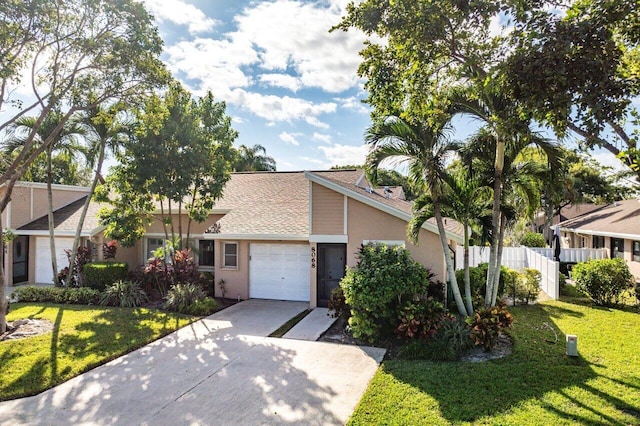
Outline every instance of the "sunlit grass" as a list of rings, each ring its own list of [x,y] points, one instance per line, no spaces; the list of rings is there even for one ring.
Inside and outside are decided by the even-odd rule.
[[[385,362],[376,374],[351,419],[351,424],[484,424],[507,425],[640,424],[640,314],[629,309],[594,308],[588,305],[562,302],[545,302],[538,305],[512,308],[515,319],[513,328],[514,352],[508,358],[480,363],[441,363],[397,360]],[[579,358],[568,357],[565,353],[566,334],[578,335]]]
[[[39,336],[0,342],[0,401],[36,394],[65,381],[79,374],[142,346],[192,322],[198,318],[161,311],[138,308],[134,309],[68,305],[19,303],[11,305],[8,321],[25,318],[46,319],[54,323],[53,331]]]

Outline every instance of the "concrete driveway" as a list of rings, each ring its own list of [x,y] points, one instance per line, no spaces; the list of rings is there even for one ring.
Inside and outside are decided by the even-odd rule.
[[[181,425],[264,424],[344,424],[360,399],[384,354],[383,349],[264,337],[307,307],[307,303],[257,300],[249,300],[233,306],[188,326],[142,348],[68,381],[36,396],[0,403],[0,424],[22,425],[115,424]]]

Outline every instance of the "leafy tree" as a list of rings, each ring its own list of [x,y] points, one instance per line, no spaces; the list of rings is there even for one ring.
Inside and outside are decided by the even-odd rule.
[[[442,215],[442,204],[446,198],[446,182],[448,178],[446,171],[445,164],[447,157],[456,146],[447,137],[445,127],[434,128],[424,123],[412,123],[399,117],[391,117],[375,124],[368,129],[365,135],[365,141],[373,147],[366,160],[366,166],[375,181],[377,169],[383,161],[392,158],[408,162],[410,178],[413,184],[422,188],[429,194],[430,203],[415,203],[414,208],[414,214],[410,224],[408,234],[412,241],[417,241],[421,227],[429,217],[435,216],[447,269],[448,279],[452,289],[456,305],[460,314],[465,316],[469,314],[465,305],[456,279],[453,262],[450,253]]]
[[[8,106],[17,106],[18,113],[9,112],[8,118],[0,123],[0,132],[22,117],[36,113],[36,122],[26,139],[23,147],[0,174],[0,184],[6,184],[5,191],[0,199],[0,211],[4,211],[11,197],[13,186],[35,158],[47,150],[68,119],[75,113],[109,100],[120,99],[132,102],[140,95],[166,81],[167,73],[159,58],[162,42],[143,4],[132,0],[121,0],[116,3],[106,0],[85,1],[81,0],[28,0],[1,2],[0,8],[0,111]],[[44,141],[38,141],[36,135],[45,119],[57,106],[62,116],[58,126]],[[21,82],[32,89],[33,101],[23,103],[16,96],[16,86]],[[6,320],[4,315],[5,287],[0,284],[0,332],[6,331]],[[4,247],[0,247],[0,264],[3,263]],[[30,75],[33,81],[21,81],[25,75]],[[0,283],[5,283],[3,273],[0,269]]]
[[[258,144],[256,144],[251,147],[244,145],[242,145],[237,149],[233,164],[233,170],[237,172],[248,171],[276,171],[276,161],[271,157],[266,155],[266,148]]]
[[[51,182],[55,184],[78,186],[84,186],[88,185],[91,179],[91,171],[85,164],[77,161],[71,153],[65,152],[60,152],[51,156]],[[34,182],[46,182],[47,178],[46,174],[47,166],[47,161],[46,154],[40,154],[31,164],[20,179],[25,181]]]
[[[164,225],[165,239],[178,242],[177,250],[182,249],[183,241],[189,241],[191,221],[202,222],[208,217],[216,199],[221,196],[225,184],[228,180],[232,158],[232,144],[238,133],[231,128],[231,120],[225,113],[225,103],[215,101],[211,92],[196,101],[179,83],[173,82],[164,97],[153,96],[146,104],[144,110],[138,111],[135,135],[132,140],[126,143],[123,151],[116,156],[121,163],[114,168],[106,183],[97,193],[97,199],[111,202],[114,207],[103,209],[99,214],[101,221],[106,226],[105,235],[121,242],[123,246],[131,246],[144,235],[145,227],[157,218]],[[189,219],[184,240],[182,217],[183,209],[188,215]],[[173,222],[172,216],[178,214],[178,224]],[[159,218],[154,214],[160,210]]]

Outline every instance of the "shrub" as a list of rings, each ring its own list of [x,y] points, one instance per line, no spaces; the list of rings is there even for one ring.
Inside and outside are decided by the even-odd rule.
[[[496,306],[477,310],[473,317],[468,317],[466,321],[471,328],[471,336],[476,346],[482,346],[485,350],[489,350],[494,344],[497,338],[503,333],[506,328],[510,327],[513,321],[513,317],[507,310],[505,306]]]
[[[442,321],[445,314],[445,310],[444,305],[431,299],[425,301],[417,302],[409,302],[401,311],[399,317],[400,322],[395,331],[399,337],[412,339],[417,338],[428,340],[435,334],[439,325]]]
[[[514,278],[510,278],[505,286],[506,293],[512,298],[514,305],[518,302],[528,304],[537,300],[540,290],[539,286],[541,278],[541,274],[538,270],[529,268],[524,268],[522,272],[512,271],[516,274],[508,274]]]
[[[117,251],[117,242],[113,240],[108,242],[103,243],[102,247],[103,257],[104,260],[113,259],[115,258]]]
[[[100,291],[89,288],[51,287],[45,287],[25,286],[17,288],[13,293],[19,301],[24,302],[49,303],[68,304],[84,304],[89,305],[98,303],[100,299]]]
[[[109,306],[130,307],[136,307],[141,305],[148,300],[145,292],[140,288],[140,284],[137,282],[129,280],[120,280],[107,287],[102,294],[100,301],[101,305]]]
[[[520,242],[522,246],[531,247],[541,247],[541,248],[546,246],[546,241],[544,235],[539,233],[530,232],[525,233]]]
[[[151,258],[137,275],[137,278],[148,288],[153,288],[157,290],[163,298],[165,297],[169,288],[180,283],[199,283],[199,274],[197,264],[194,260],[191,250],[186,249],[177,251],[172,255],[171,262],[166,262],[163,256]]]
[[[118,263],[112,262],[94,262],[84,265],[84,272],[85,280],[87,287],[88,287],[102,291],[109,286],[119,281],[125,280],[128,278],[129,270],[128,264],[123,262]]]
[[[332,289],[330,297],[328,301],[328,307],[329,311],[333,311],[333,313],[329,313],[329,315],[335,318],[341,317],[343,316],[347,317],[349,314],[350,308],[345,299],[344,293],[341,287],[339,286]]]
[[[361,246],[357,254],[358,261],[355,268],[348,270],[340,285],[344,293],[346,303],[351,306],[351,316],[349,324],[355,337],[372,341],[390,335],[397,326],[398,316],[407,303],[426,296],[430,280],[434,275],[428,271],[421,265],[412,259],[409,253],[405,248],[399,246],[391,247],[379,243]]]
[[[488,271],[488,263],[482,263],[477,265],[479,266],[469,268],[470,276],[470,282],[472,297],[474,303],[474,307],[480,307],[484,305],[484,298],[486,290],[486,279]],[[518,272],[505,266],[501,266],[501,270],[498,288],[498,299],[505,293],[506,284],[512,283],[517,277]],[[456,270],[456,279],[461,290],[464,294],[464,270]]]
[[[214,299],[207,297],[205,293],[197,284],[191,283],[179,283],[174,286],[168,291],[164,307],[168,310],[187,314],[203,316],[211,314],[218,306]]]
[[[451,316],[444,316],[436,332],[429,341],[419,340],[413,340],[401,348],[399,354],[400,358],[409,359],[421,359],[439,361],[452,361],[458,359],[463,351],[472,347],[474,343],[471,337],[471,330],[464,320]]]
[[[615,258],[613,259],[606,259],[590,260],[586,262],[576,264],[572,270],[572,276],[578,289],[589,296],[596,305],[610,305],[618,302],[622,293],[633,285],[634,281],[626,263],[623,259]]]
[[[80,246],[78,249],[74,263],[73,274],[69,277],[69,266],[65,267],[58,272],[58,284],[73,287],[83,286],[83,271],[85,265],[91,262],[92,253],[90,247]],[[72,250],[64,250],[68,260],[70,263]]]

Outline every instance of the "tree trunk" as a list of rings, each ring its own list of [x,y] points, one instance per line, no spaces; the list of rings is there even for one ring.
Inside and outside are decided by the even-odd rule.
[[[81,236],[81,233],[88,209],[98,181],[101,174],[101,170],[103,165],[105,152],[105,143],[103,142],[100,147],[98,161],[93,181],[88,195],[83,207],[75,233],[72,251],[70,258],[69,265],[70,275],[77,256]],[[79,270],[77,278],[79,287],[84,287],[84,277],[83,272]]]
[[[58,279],[58,273],[55,240],[55,227],[53,207],[52,180],[52,150],[50,147],[47,151],[47,186],[48,208],[48,219],[49,235],[51,259],[51,263],[53,274],[53,281],[56,287],[61,285]],[[68,277],[71,277],[72,273],[72,268],[70,268]]]
[[[6,309],[7,305],[6,300],[6,287],[8,280],[5,274],[4,262],[5,260],[5,247],[4,234],[0,239],[0,334],[5,333],[7,328],[6,315]],[[6,185],[6,189],[0,201],[0,230],[2,230],[2,222],[1,213],[5,211],[6,207],[10,201],[13,188],[17,180],[20,175],[13,175]]]
[[[505,141],[499,136],[496,141],[496,152],[494,178],[494,188],[492,214],[492,229],[493,227],[490,255],[486,285],[485,302],[485,306],[494,306],[495,302],[493,299],[495,279],[495,274],[499,272],[501,260],[497,257],[498,247],[500,219],[501,211],[500,211],[502,192],[502,177],[504,162],[504,157]]]
[[[438,202],[434,202],[434,213],[439,233],[446,264],[447,274],[449,277],[449,282],[453,291],[454,299],[460,315],[467,317],[469,315],[464,304],[457,281],[453,264],[453,261],[449,252],[449,247],[447,242],[446,233],[444,226],[439,204]]]
[[[467,311],[470,317],[474,313],[472,297],[471,290],[470,278],[469,259],[469,236],[468,225],[466,222],[464,225],[464,252],[463,256],[464,278],[465,298]]]
[[[496,272],[494,276],[493,290],[492,299],[492,306],[495,306],[497,300],[497,296],[499,287],[499,282],[501,274],[501,261],[503,252],[504,244],[504,235],[506,224],[506,218],[501,214],[499,235],[497,257],[499,263],[496,267]]]

